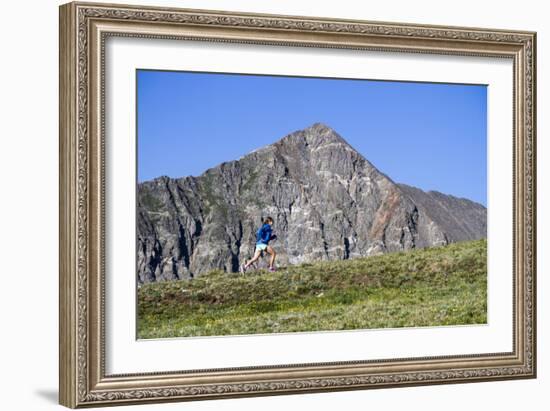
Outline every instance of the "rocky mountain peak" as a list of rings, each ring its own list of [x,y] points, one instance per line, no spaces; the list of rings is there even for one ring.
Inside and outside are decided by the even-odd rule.
[[[188,278],[216,269],[233,272],[254,253],[255,235],[262,218],[270,214],[275,220],[277,259],[279,265],[297,264],[314,261],[352,258],[486,237],[486,210],[483,206],[442,194],[426,193],[421,190],[396,184],[373,166],[332,128],[322,123],[315,123],[307,128],[291,133],[274,143],[235,160],[211,168],[200,176],[175,179],[166,177],[138,184],[138,281],[144,282]]]
[[[335,150],[339,148],[343,148],[347,150],[351,150],[355,151],[351,145],[331,127],[323,123],[314,123],[314,124],[306,128],[294,132],[284,137],[272,145],[277,146],[288,145],[301,146],[311,151],[326,146],[331,147]]]

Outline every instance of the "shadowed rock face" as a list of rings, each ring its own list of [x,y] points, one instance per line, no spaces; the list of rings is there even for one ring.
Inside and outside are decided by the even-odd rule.
[[[273,216],[278,240],[273,244],[278,253],[278,264],[283,265],[322,260],[344,259],[443,244],[486,237],[486,209],[480,204],[435,192],[428,192],[395,183],[379,171],[332,129],[322,124],[315,124],[309,128],[292,133],[273,144],[252,152],[238,160],[225,163],[208,170],[200,176],[175,179],[163,177],[138,184],[137,231],[137,274],[139,283],[188,278],[215,269],[233,272],[253,253],[256,231],[261,224],[261,217]]]

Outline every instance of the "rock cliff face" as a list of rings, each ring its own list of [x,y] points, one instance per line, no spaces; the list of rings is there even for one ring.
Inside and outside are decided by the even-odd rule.
[[[270,215],[275,219],[274,229],[279,239],[275,244],[278,265],[296,264],[320,260],[344,259],[443,244],[486,237],[486,209],[480,204],[435,192],[428,192],[396,183],[379,171],[332,129],[322,124],[315,124],[309,128],[295,132],[270,145],[249,154],[238,160],[225,163],[208,170],[198,177],[171,178],[163,177],[138,184],[137,231],[137,274],[139,283],[188,278],[215,269],[233,272],[253,253],[256,233],[263,217]]]

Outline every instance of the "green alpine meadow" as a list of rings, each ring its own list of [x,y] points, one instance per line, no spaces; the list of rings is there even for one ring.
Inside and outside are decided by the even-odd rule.
[[[248,270],[244,274],[212,271],[193,279],[147,283],[139,286],[138,293],[138,339],[177,337],[211,336],[365,329],[487,324],[487,240],[483,239],[455,243],[448,245],[346,260],[326,261],[279,267],[275,273],[264,270]]]

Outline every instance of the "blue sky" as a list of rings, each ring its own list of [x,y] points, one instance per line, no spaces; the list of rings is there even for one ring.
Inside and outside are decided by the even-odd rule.
[[[272,143],[292,132],[320,122],[333,128],[381,171],[397,182],[409,184],[425,190],[435,190],[476,201],[486,205],[487,173],[487,88],[483,85],[467,85],[264,76],[137,70],[138,158],[138,182],[164,175],[179,177],[201,174],[207,169],[226,161],[237,159],[255,149]]]

